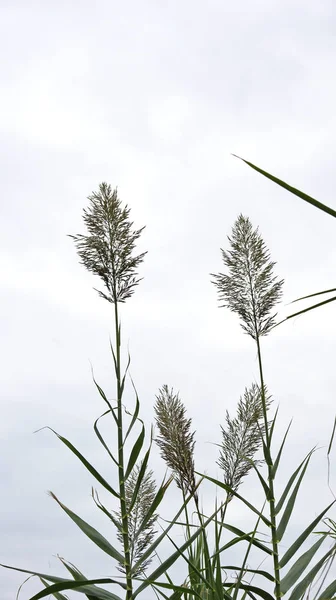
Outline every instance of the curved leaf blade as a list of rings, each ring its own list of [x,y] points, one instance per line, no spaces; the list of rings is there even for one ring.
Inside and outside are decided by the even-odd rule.
[[[319,209],[331,215],[331,216],[336,217],[336,211],[320,202],[312,197],[297,189],[276,177],[261,169],[252,163],[234,154],[232,155],[240,160],[241,160],[253,169],[272,181],[282,187],[288,191],[304,200]]]
[[[94,528],[68,508],[51,492],[48,492],[51,496],[74,522],[81,531],[94,543],[102,550],[107,554],[119,562],[123,563],[124,559],[122,555]]]
[[[119,495],[108,483],[80,452],[75,448],[71,442],[64,437],[60,435],[54,430],[50,427],[44,427],[41,429],[48,429],[54,433],[79,459],[86,468],[104,488],[108,491],[115,497],[119,499]]]
[[[316,526],[322,518],[335,502],[335,500],[321,512],[303,532],[295,541],[286,552],[280,561],[279,565],[281,569],[285,566],[294,555]]]

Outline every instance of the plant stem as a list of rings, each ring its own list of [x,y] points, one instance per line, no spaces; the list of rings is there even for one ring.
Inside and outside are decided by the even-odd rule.
[[[118,444],[118,470],[119,480],[120,502],[122,525],[122,531],[124,551],[124,563],[126,579],[126,600],[132,600],[133,596],[132,581],[131,567],[129,543],[129,534],[127,508],[126,502],[125,485],[124,453],[123,438],[122,413],[122,400],[121,373],[121,364],[120,353],[121,339],[118,312],[117,300],[115,299],[114,303],[115,325],[116,353],[116,367],[117,389],[117,400]]]
[[[275,588],[274,590],[276,599],[280,600],[281,596],[280,583],[280,572],[279,559],[278,544],[276,530],[276,521],[275,504],[273,478],[273,464],[271,456],[271,442],[268,429],[267,410],[265,394],[265,389],[262,364],[260,344],[259,336],[257,335],[256,339],[258,356],[259,369],[263,410],[265,425],[266,444],[269,456],[269,460],[267,460],[268,472],[268,481],[270,493],[269,504],[270,510],[271,532],[272,539],[273,559],[275,582]]]

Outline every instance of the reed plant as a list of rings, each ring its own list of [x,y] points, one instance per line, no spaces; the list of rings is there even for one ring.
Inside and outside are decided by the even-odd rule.
[[[275,308],[282,296],[283,280],[276,276],[274,263],[259,231],[246,216],[239,215],[228,238],[228,250],[221,250],[224,272],[211,275],[221,305],[238,315],[244,333],[251,338],[258,360],[259,380],[246,387],[237,405],[237,414],[233,417],[227,412],[220,431],[218,466],[222,474],[221,480],[196,471],[194,455],[195,433],[180,396],[166,385],[160,389],[154,403],[156,432],[146,437],[145,423],[140,416],[140,402],[133,380],[134,408],[124,406],[125,384],[130,363],[129,355],[124,366],[119,305],[130,299],[141,279],[137,273],[146,253],[135,254],[136,244],[144,228],[134,230],[128,206],[123,207],[116,189],[103,182],[98,191],[89,196],[89,204],[82,214],[87,233],[72,235],[81,263],[102,282],[104,288],[96,290],[100,297],[112,305],[115,337],[110,346],[116,381],[116,401],[110,401],[93,375],[94,385],[107,408],[94,423],[94,432],[116,471],[117,477],[111,482],[101,475],[89,460],[67,438],[51,430],[81,463],[103,490],[108,493],[114,508],[103,504],[96,489],[92,487],[92,500],[115,530],[116,543],[112,542],[50,492],[56,502],[87,538],[112,559],[120,575],[89,579],[69,560],[60,559],[68,575],[62,578],[7,565],[1,566],[39,577],[43,588],[29,600],[37,600],[51,595],[58,600],[66,600],[65,590],[80,593],[90,600],[133,600],[140,594],[147,599],[150,588],[156,596],[173,600],[197,598],[216,600],[256,599],[271,600],[307,598],[315,581],[320,581],[315,600],[330,600],[336,596],[336,578],[326,585],[326,574],[330,574],[336,551],[335,521],[325,520],[332,503],[313,519],[283,553],[280,545],[290,534],[290,521],[300,487],[315,449],[308,453],[290,475],[282,493],[276,494],[276,480],[289,429],[284,433],[280,446],[274,451],[274,437],[278,408],[272,414],[273,402],[266,385],[262,357],[262,338],[279,325]],[[181,494],[181,507],[167,523],[159,517],[160,504],[174,481]],[[243,481],[250,472],[256,473],[264,498],[261,508],[240,491]],[[253,519],[250,529],[246,531],[228,520],[229,509],[233,502],[243,503]],[[153,443],[157,445],[170,473],[158,485],[150,468],[150,456]],[[205,515],[201,505],[201,484],[205,479],[212,483],[216,498],[212,515]],[[249,163],[254,169],[333,216],[335,212]],[[115,430],[115,448],[110,448],[100,430],[99,421],[107,416]],[[186,576],[183,581],[173,582],[168,570],[178,561],[185,565]],[[174,550],[164,561],[159,560],[158,549],[162,541],[169,541]],[[234,548],[241,548],[241,559],[237,565],[225,560]],[[185,542],[177,545],[173,535],[178,525],[184,528]],[[327,541],[331,544],[320,557],[320,547]],[[328,529],[314,532],[323,520]],[[310,542],[313,532],[318,534],[318,541]],[[218,503],[217,493],[224,493],[224,499]],[[259,567],[252,555],[257,550]],[[333,432],[328,451],[329,456],[333,439]],[[302,551],[303,544],[309,548]]]

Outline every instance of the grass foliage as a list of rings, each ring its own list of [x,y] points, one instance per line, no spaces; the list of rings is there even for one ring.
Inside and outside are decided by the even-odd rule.
[[[147,598],[150,590],[156,597],[174,600],[199,598],[203,600],[258,600],[303,599],[330,600],[336,597],[336,579],[329,581],[336,553],[336,524],[328,514],[333,502],[309,523],[296,539],[288,541],[293,510],[314,449],[294,468],[279,496],[275,494],[277,475],[289,428],[285,433],[279,448],[275,452],[273,443],[278,411],[271,414],[273,407],[265,382],[262,355],[262,338],[278,326],[276,308],[282,296],[283,281],[275,273],[275,265],[259,231],[246,216],[239,215],[228,238],[227,249],[221,251],[224,269],[223,273],[211,274],[221,305],[238,315],[243,330],[250,338],[258,359],[259,381],[246,388],[238,402],[235,417],[227,415],[221,427],[218,461],[222,477],[217,479],[196,471],[194,456],[196,442],[191,420],[179,395],[165,384],[159,391],[154,405],[157,436],[146,436],[145,425],[140,416],[140,402],[134,385],[133,407],[125,410],[123,399],[130,358],[123,369],[121,353],[122,338],[118,307],[132,296],[141,279],[137,273],[146,253],[135,255],[136,244],[144,228],[134,230],[129,207],[123,207],[116,190],[104,182],[88,199],[89,204],[82,214],[87,233],[72,235],[81,263],[102,282],[104,291],[98,290],[99,296],[113,305],[115,339],[110,345],[116,381],[116,400],[111,404],[96,379],[94,383],[106,410],[94,423],[94,431],[118,477],[118,486],[106,480],[83,454],[67,439],[55,431],[51,430],[91,474],[93,482],[110,495],[109,505],[103,505],[96,488],[92,487],[93,502],[115,529],[115,545],[50,492],[57,504],[91,542],[114,561],[118,575],[91,579],[70,562],[60,557],[65,573],[63,578],[7,565],[1,566],[38,577],[43,588],[29,600],[37,600],[50,596],[60,600],[67,600],[66,592],[76,592],[90,600],[134,600],[138,595]],[[160,505],[173,481],[181,493],[181,507],[169,522],[160,520]],[[251,168],[317,208],[335,217],[335,211],[245,160]],[[243,481],[252,470],[256,474],[264,497],[263,506],[257,506],[241,492]],[[204,479],[212,483],[215,497],[219,491],[224,499],[219,505],[216,499],[212,515],[202,513],[200,492]],[[233,502],[242,503],[251,514],[251,527],[245,531],[229,520],[229,508]],[[157,446],[170,474],[158,485],[150,468],[150,457],[153,443]],[[111,449],[99,430],[99,419],[108,417],[115,432],[115,447]],[[186,574],[183,581],[173,581],[168,571],[179,560]],[[165,539],[171,541],[171,554],[163,561],[159,560],[158,548]],[[336,296],[288,316],[288,319],[335,300]],[[177,543],[173,537],[177,527],[183,527],[184,543]],[[335,292],[336,287],[304,297],[312,297]],[[237,549],[241,552],[237,564],[231,563]],[[328,461],[335,431],[334,427],[328,450]]]

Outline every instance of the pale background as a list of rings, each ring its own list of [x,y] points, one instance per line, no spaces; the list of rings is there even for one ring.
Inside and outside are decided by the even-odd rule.
[[[152,421],[155,395],[165,382],[180,393],[197,432],[196,468],[219,477],[216,446],[227,408],[233,412],[240,394],[258,375],[254,345],[241,331],[236,317],[219,306],[209,273],[222,270],[220,251],[239,211],[248,216],[259,228],[285,281],[284,304],[299,296],[335,286],[335,223],[333,219],[272,184],[229,154],[235,152],[335,208],[335,112],[336,6],[333,0],[156,1],[2,1],[0,20],[1,73],[0,116],[1,140],[1,388],[0,457],[1,537],[0,562],[62,576],[65,572],[54,556],[58,553],[71,561],[89,577],[114,574],[113,563],[84,536],[45,492],[51,488],[64,503],[111,538],[108,526],[89,498],[93,478],[49,430],[33,435],[33,431],[47,424],[66,436],[108,477],[115,477],[92,430],[93,419],[106,410],[91,381],[90,360],[100,383],[110,397],[114,394],[114,380],[108,338],[113,331],[111,307],[92,290],[100,284],[79,265],[74,245],[67,234],[83,232],[81,215],[89,194],[104,180],[118,187],[120,199],[131,207],[136,227],[146,226],[138,251],[149,250],[140,272],[144,279],[121,312],[125,351],[129,341],[132,374],[141,399],[142,413],[148,427]],[[281,474],[281,484],[314,444],[324,447],[315,455],[293,519],[293,535],[301,531],[332,498],[327,486],[326,451],[335,411],[335,305],[331,305],[285,324],[264,342],[265,376],[276,403],[280,403],[278,441],[291,417],[295,419]],[[12,600],[24,575],[2,569],[0,575],[1,600]],[[162,515],[171,518],[180,496],[172,487]],[[206,511],[213,509],[214,489],[205,485],[202,499]],[[260,491],[252,476],[243,491],[255,501]],[[154,447],[152,466],[160,481],[165,469]],[[231,508],[230,522],[243,523],[242,508],[237,504]],[[21,593],[26,599],[41,587],[30,581]],[[177,582],[183,582],[183,566],[175,570]],[[126,402],[132,408],[133,394],[128,387]],[[335,480],[336,464],[333,452],[332,485]],[[281,315],[289,314],[292,307],[283,305]]]

